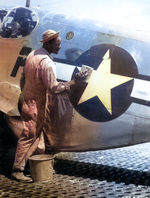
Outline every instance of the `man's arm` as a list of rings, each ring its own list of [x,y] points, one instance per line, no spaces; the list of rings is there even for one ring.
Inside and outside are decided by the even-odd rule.
[[[55,93],[60,93],[66,90],[67,91],[69,92],[71,87],[72,86],[76,84],[76,85],[79,84],[80,84],[87,81],[88,77],[91,72],[90,70],[85,67],[83,67],[80,72],[79,72],[76,74],[74,79],[70,81],[64,83],[60,83],[55,91]]]
[[[37,73],[39,78],[41,78],[46,88],[52,93],[60,93],[64,91],[70,91],[70,87],[76,84],[79,84],[83,82],[87,79],[88,73],[86,68],[81,70],[80,72],[76,74],[75,79],[72,80],[64,83],[65,82],[58,82],[56,78],[55,72],[54,71],[55,65],[53,61],[49,61],[49,59],[43,59],[43,61],[41,61],[41,65],[38,69],[38,73]]]

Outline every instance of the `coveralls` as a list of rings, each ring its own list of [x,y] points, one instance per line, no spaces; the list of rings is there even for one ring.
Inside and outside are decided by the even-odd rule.
[[[22,91],[20,98],[21,107],[22,107],[21,113],[21,117],[23,124],[23,131],[18,141],[14,164],[13,166],[13,170],[23,171],[25,167],[27,161],[30,156],[34,153],[38,146],[41,137],[42,129],[44,122],[45,118],[46,98],[46,91],[52,94],[57,90],[61,92],[66,89],[65,83],[57,82],[56,77],[55,64],[50,56],[46,50],[43,47],[34,51],[33,51],[28,55],[24,69],[25,80],[25,84]]]

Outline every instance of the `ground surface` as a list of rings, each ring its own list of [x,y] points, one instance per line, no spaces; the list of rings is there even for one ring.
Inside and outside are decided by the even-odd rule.
[[[131,198],[150,197],[150,143],[147,143],[134,146],[101,151],[77,153],[60,153],[56,155],[54,168],[55,172],[52,180],[45,183],[32,183],[28,184],[12,181],[10,178],[15,152],[17,140],[10,132],[2,118],[0,121],[0,197],[12,197],[17,198],[21,197],[25,198],[30,197],[36,198],[40,197],[44,198],[45,197],[58,198],[63,197],[88,198],[93,197],[102,198],[111,198],[118,197]],[[26,172],[30,177],[30,173],[27,168]]]

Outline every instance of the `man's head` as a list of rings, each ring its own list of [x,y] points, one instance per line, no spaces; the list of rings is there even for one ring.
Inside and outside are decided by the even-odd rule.
[[[43,33],[43,36],[41,41],[39,42],[43,42],[43,48],[44,48],[48,51],[49,55],[50,53],[54,53],[57,54],[61,47],[61,38],[59,36],[59,32],[57,32],[53,30],[47,30],[47,31]]]

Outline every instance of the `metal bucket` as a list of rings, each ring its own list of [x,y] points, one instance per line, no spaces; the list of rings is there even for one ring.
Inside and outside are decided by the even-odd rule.
[[[34,155],[30,157],[29,156],[29,161],[31,176],[34,182],[43,182],[48,181],[53,179],[53,163],[54,155],[51,155],[43,154],[41,155]]]

